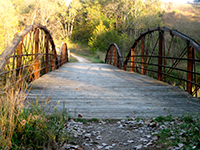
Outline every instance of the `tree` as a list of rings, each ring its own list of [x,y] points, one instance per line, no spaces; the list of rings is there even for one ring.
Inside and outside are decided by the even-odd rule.
[[[0,54],[12,39],[17,31],[18,23],[18,17],[15,10],[13,5],[11,1],[9,0],[3,1],[5,0],[0,0],[0,7],[1,5],[0,14]]]
[[[71,38],[73,31],[74,27],[74,23],[76,19],[77,15],[79,11],[80,10],[82,9],[82,5],[79,0],[73,0],[68,6],[64,5],[62,6],[64,7],[60,7],[59,11],[56,18],[57,18],[58,21],[60,26],[61,30],[59,33],[60,36],[64,39],[69,38],[67,39],[71,39]]]

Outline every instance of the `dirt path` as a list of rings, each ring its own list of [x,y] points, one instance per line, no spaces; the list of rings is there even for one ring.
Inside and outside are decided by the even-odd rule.
[[[87,60],[87,59],[76,55],[72,53],[71,52],[71,56],[75,58],[79,63],[91,63],[91,61]]]

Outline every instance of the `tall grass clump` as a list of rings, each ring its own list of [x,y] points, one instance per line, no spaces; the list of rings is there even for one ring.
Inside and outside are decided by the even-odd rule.
[[[10,149],[12,146],[12,139],[15,132],[16,127],[19,126],[19,123],[22,123],[23,120],[19,120],[19,117],[21,113],[21,109],[23,108],[26,95],[22,90],[20,90],[22,86],[23,86],[21,82],[17,82],[14,86],[10,86],[9,88],[5,89],[5,91],[1,93],[0,98],[1,98],[0,101],[0,149]],[[9,83],[6,85],[10,85]]]
[[[30,101],[28,99],[28,92],[27,85],[23,82],[17,82],[15,85],[7,89],[1,94],[0,107],[0,149],[56,149],[62,146],[66,142],[70,139],[70,133],[65,132],[65,128],[68,118],[67,112],[63,108],[63,111],[61,112],[54,111],[53,113],[49,114],[47,112],[50,103],[46,100],[43,105],[39,103],[39,98],[34,99]]]

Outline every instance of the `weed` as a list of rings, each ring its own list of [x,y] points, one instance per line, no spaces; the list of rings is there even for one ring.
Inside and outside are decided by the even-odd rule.
[[[178,10],[175,10],[172,12],[174,15],[178,13]]]
[[[175,146],[177,147],[179,143],[185,144],[184,145],[184,149],[199,149],[200,147],[200,116],[198,115],[194,116],[196,117],[189,115],[183,115],[185,116],[178,117],[166,116],[168,117],[160,116],[154,119],[159,122],[169,121],[167,125],[165,124],[166,127],[158,132],[159,139],[157,143],[158,144],[166,143],[165,147],[171,146]]]
[[[95,118],[93,118],[88,121],[92,122],[99,122],[99,119]]]
[[[79,118],[75,118],[74,120],[75,122],[79,122],[86,123],[88,121],[85,119]]]
[[[172,121],[174,120],[172,116],[173,115],[169,115],[169,116],[164,117],[166,116],[159,116],[155,118],[155,121],[159,122]]]
[[[12,146],[12,139],[15,133],[15,130],[18,125],[19,124],[23,124],[23,120],[19,120],[19,117],[21,113],[21,109],[24,107],[24,103],[26,95],[25,91],[26,87],[25,88],[24,90],[21,90],[21,86],[22,87],[26,84],[24,84],[21,82],[16,82],[16,84],[11,87],[7,88],[0,96],[0,149],[10,149]]]
[[[44,105],[39,104],[39,99],[33,100],[25,105],[25,102],[29,101],[26,99],[28,92],[24,82],[17,82],[15,85],[5,90],[3,95],[2,93],[0,96],[0,149],[45,149],[43,148],[52,149],[56,149],[64,143],[70,139],[71,135],[64,130],[69,117],[67,112],[64,108],[65,103],[63,106],[63,111],[58,113],[57,111],[49,115],[46,112],[48,105],[48,101],[45,101]]]
[[[78,61],[73,57],[70,57],[69,62],[73,63]]]
[[[75,118],[74,121],[76,122],[80,122],[84,123],[89,122],[99,122],[99,119],[95,118],[89,119]]]

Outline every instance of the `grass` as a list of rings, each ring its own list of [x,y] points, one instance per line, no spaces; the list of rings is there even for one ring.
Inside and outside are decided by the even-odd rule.
[[[85,123],[90,122],[99,122],[99,119],[95,118],[89,119],[75,118],[74,121],[79,122]]]
[[[73,57],[71,56],[69,60],[69,62],[73,63],[78,61]]]
[[[50,149],[57,149],[69,140],[71,135],[64,130],[64,128],[68,120],[68,115],[64,108],[62,112],[56,112],[56,108],[53,114],[48,114],[45,110],[50,107],[47,100],[42,106],[39,102],[39,99],[30,102],[30,103],[26,104],[27,102],[26,98],[28,93],[27,89],[24,82],[17,82],[17,84],[11,88],[7,89],[4,94],[1,94],[0,107],[0,149],[45,149],[43,148]]]
[[[75,54],[77,55],[85,58],[89,60],[93,63],[104,63],[104,61],[100,60],[95,56],[91,56],[84,54]]]
[[[158,133],[159,141],[158,139],[157,144],[162,146],[162,149],[166,149],[169,147],[178,147],[179,144],[183,144],[184,145],[182,149],[200,149],[200,116],[198,115],[194,116],[190,115],[185,115],[178,117],[166,116],[168,117],[160,116],[154,119],[154,121],[161,123],[166,128],[161,129]]]
[[[75,54],[86,58],[94,63],[104,63],[106,54],[102,52],[97,52],[94,54],[89,50],[88,45],[80,43],[75,43],[67,41],[69,42],[67,42],[68,48],[69,49],[71,53],[75,53]],[[75,62],[72,58],[72,63],[73,61]]]
[[[0,108],[0,149],[57,149],[61,147],[73,138],[71,133],[66,131],[65,127],[68,121],[69,117],[67,112],[64,108],[65,104],[63,104],[63,112],[57,112],[55,106],[53,114],[48,114],[49,101],[46,101],[42,106],[39,102],[39,98],[33,101],[30,101],[29,105],[25,105],[28,92],[26,92],[26,88],[24,83],[18,82],[15,86],[11,88],[6,90],[4,94],[1,95]],[[178,117],[174,117],[170,115],[168,116],[159,116],[154,118],[150,118],[151,122],[155,122],[165,126],[161,129],[157,129],[157,135],[159,138],[156,144],[161,146],[162,149],[166,149],[170,147],[178,147],[180,143],[184,145],[183,149],[200,149],[200,116],[185,115]],[[100,120],[97,118],[93,118],[88,120],[80,118],[75,118],[74,121],[83,122],[83,123],[90,122],[94,122],[98,123]],[[108,122],[112,122],[116,123],[117,120],[108,119],[102,121]],[[136,121],[139,121],[143,118],[135,118]]]

